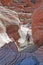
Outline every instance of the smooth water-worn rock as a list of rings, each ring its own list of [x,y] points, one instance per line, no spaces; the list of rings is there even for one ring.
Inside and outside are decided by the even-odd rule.
[[[41,7],[40,7],[37,9],[36,10],[33,14],[32,19],[32,29],[33,39],[36,45],[41,46],[39,45],[43,45],[43,6]]]

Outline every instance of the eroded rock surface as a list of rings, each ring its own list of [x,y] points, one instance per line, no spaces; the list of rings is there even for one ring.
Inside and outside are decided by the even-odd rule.
[[[43,7],[39,7],[34,13],[32,17],[32,29],[34,42],[37,44],[35,45],[40,45],[38,46],[43,45]]]

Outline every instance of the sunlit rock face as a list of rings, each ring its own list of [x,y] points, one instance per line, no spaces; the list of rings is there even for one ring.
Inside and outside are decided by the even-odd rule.
[[[20,35],[20,39],[19,37],[18,42],[20,43],[21,47],[24,46],[28,45],[28,42],[26,42],[31,40],[27,39],[30,35],[31,37],[32,34],[31,29],[25,26],[26,25],[21,25],[19,30],[18,31]],[[27,33],[29,36],[28,37],[27,37]]]
[[[2,22],[1,20],[0,22],[0,47],[1,47],[6,43],[12,42],[11,41],[11,40],[7,34],[6,32],[6,28]]]
[[[33,37],[35,44],[39,46],[42,45],[43,45],[43,6],[41,7],[40,7],[33,13],[32,20],[32,29]]]
[[[9,37],[6,31],[7,31],[6,28],[7,27],[10,25],[15,25],[19,26],[20,22],[20,21],[16,12],[5,8],[1,6],[0,7],[0,47],[1,47],[5,44],[13,41],[9,38]],[[10,27],[10,29],[11,29],[11,28]]]
[[[20,21],[16,12],[11,10],[4,7],[0,6],[0,20],[3,21],[4,25],[5,23],[5,26],[9,25],[13,25],[14,24],[19,26],[20,22]],[[4,16],[5,16],[5,17],[4,18]]]
[[[13,26],[12,25],[7,27],[7,32],[9,36],[13,38],[16,43],[17,46],[19,51],[20,51],[28,47],[30,46],[28,45],[33,45],[34,43],[33,44],[32,33],[31,28],[27,27],[27,25],[21,25],[18,27],[17,25]],[[11,28],[11,29],[10,30],[10,28]]]

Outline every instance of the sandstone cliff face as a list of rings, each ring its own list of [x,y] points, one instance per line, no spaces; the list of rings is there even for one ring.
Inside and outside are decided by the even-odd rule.
[[[14,30],[15,33],[19,27],[19,23],[17,22],[20,22],[20,21],[16,12],[6,8],[2,6],[0,6],[0,47],[1,47],[5,44],[10,42],[11,40],[8,35],[6,31],[8,31],[7,28],[8,26],[13,25],[16,27],[14,28],[13,29],[15,29],[15,32]],[[9,32],[13,34],[12,32],[14,31],[12,31]],[[12,28],[12,27],[9,28],[12,30]],[[17,18],[19,19],[16,19]],[[17,20],[18,20],[19,21],[17,21]],[[15,22],[15,23],[14,24],[14,22]],[[17,25],[16,26],[16,24],[17,24]],[[14,35],[14,37],[15,37],[15,36]],[[17,28],[17,29],[16,29],[16,28]]]
[[[19,35],[18,31],[21,28],[18,26],[19,25],[17,21],[22,22],[23,25],[30,23],[32,14],[34,15],[32,20],[34,20],[34,18],[38,19],[38,21],[36,20],[35,21],[37,21],[37,22],[32,24],[33,26],[32,26],[32,30],[34,30],[33,32],[34,32],[33,34],[33,37],[35,39],[34,33],[35,33],[35,35],[37,34],[38,36],[37,36],[37,39],[40,38],[41,40],[40,40],[40,43],[42,43],[41,40],[43,41],[43,37],[42,36],[43,34],[41,34],[41,32],[39,33],[39,32],[35,33],[34,27],[36,24],[37,23],[37,26],[40,25],[40,22],[39,23],[37,23],[39,21],[39,19],[41,19],[42,20],[43,19],[42,17],[43,17],[42,15],[43,15],[43,14],[41,14],[42,12],[40,12],[40,15],[39,14],[37,14],[37,12],[34,14],[32,12],[34,12],[34,7],[35,9],[41,5],[41,3],[43,4],[43,0],[36,0],[36,1],[33,0],[24,0],[24,1],[21,0],[21,1],[16,2],[11,0],[3,0],[3,1],[1,0],[1,4],[0,4],[2,6],[3,4],[4,6],[8,6],[9,8],[7,11],[6,7],[4,8],[3,7],[0,7],[1,16],[2,18],[1,18],[1,21],[4,21],[5,23],[8,24],[8,23],[6,23],[6,21],[10,22],[11,25],[10,26],[7,26],[7,32],[11,39],[13,37],[17,41],[20,38],[20,35]],[[16,14],[16,13],[14,13],[15,8],[18,13]],[[15,21],[15,24],[18,24],[14,26],[14,25],[11,24],[14,24]],[[5,16],[5,19],[3,20],[3,17]],[[13,21],[13,23],[11,23],[11,21]],[[39,29],[36,30],[39,31]],[[18,41],[17,43],[19,45]],[[20,17],[18,18],[18,16]],[[17,18],[15,19],[15,17]],[[40,18],[38,18],[39,16]],[[39,44],[38,42],[37,44]],[[35,3],[32,3],[35,2]],[[28,4],[30,4],[28,5]],[[11,7],[13,7],[11,8]],[[3,12],[3,11],[5,11]],[[8,12],[6,13],[6,12]],[[21,13],[21,12],[23,12]],[[17,15],[17,14],[19,14]],[[19,20],[19,19],[21,19]],[[10,29],[10,28],[12,28]],[[24,2],[25,2],[25,3]],[[43,5],[42,6],[43,6]],[[40,10],[39,10],[40,11]],[[20,12],[20,13],[19,12]],[[30,12],[31,12],[31,13]],[[36,16],[35,15],[36,15]],[[41,19],[42,18],[42,19]],[[34,22],[34,21],[33,21]],[[42,23],[41,23],[42,24]],[[30,26],[30,25],[29,25]],[[1,29],[1,28],[0,28]],[[35,28],[36,29],[36,28]],[[41,37],[40,36],[41,36]]]
[[[32,26],[33,38],[35,43],[40,46],[41,45],[43,45],[43,7],[39,7],[34,13],[32,17]]]
[[[2,0],[4,1],[1,0],[1,3],[4,5],[10,6],[12,1],[13,0]]]

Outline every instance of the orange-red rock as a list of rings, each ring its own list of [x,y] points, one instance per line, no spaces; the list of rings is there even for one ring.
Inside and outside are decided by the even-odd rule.
[[[43,4],[43,0],[24,0],[26,3],[28,7],[32,7],[30,9],[26,7],[25,8],[26,12],[33,12],[36,8],[41,7],[39,6]]]
[[[4,5],[10,5],[12,0],[1,0],[1,3]]]
[[[12,26],[14,25],[11,25],[7,27],[7,32],[10,38],[13,38],[19,47],[18,39],[20,38],[19,32],[18,34],[19,27],[16,25]]]
[[[43,1],[43,0],[25,0],[25,2],[29,5],[27,6],[35,7],[33,8],[38,7],[40,6],[40,5]]]
[[[42,6],[35,10],[34,14],[33,12],[32,21],[32,29],[33,39],[35,43],[39,46],[39,45],[43,45],[43,6]]]

